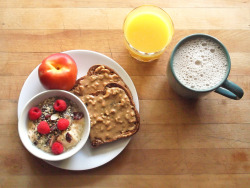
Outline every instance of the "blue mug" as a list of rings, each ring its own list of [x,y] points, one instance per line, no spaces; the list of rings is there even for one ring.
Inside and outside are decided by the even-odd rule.
[[[175,47],[171,55],[169,64],[167,70],[167,75],[169,83],[172,88],[175,92],[181,96],[188,98],[195,98],[203,96],[213,91],[231,99],[238,100],[242,98],[244,94],[244,91],[236,84],[232,82],[227,79],[230,72],[231,66],[231,62],[229,54],[227,50],[223,44],[217,39],[209,35],[205,34],[192,34],[182,39]],[[204,90],[196,90],[192,88],[185,86],[177,77],[173,67],[174,61],[174,57],[176,53],[177,50],[186,42],[193,39],[198,38],[204,38],[204,37],[217,43],[223,51],[225,54],[227,61],[227,68],[226,73],[224,77],[219,83],[208,89]]]

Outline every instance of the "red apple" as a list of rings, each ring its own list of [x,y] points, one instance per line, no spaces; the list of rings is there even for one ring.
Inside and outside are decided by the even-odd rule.
[[[57,53],[51,55],[44,59],[39,67],[38,72],[39,77],[40,81],[45,88],[48,89],[57,89],[68,90],[72,89],[75,83],[77,76],[77,66],[75,62],[69,55],[62,53]]]

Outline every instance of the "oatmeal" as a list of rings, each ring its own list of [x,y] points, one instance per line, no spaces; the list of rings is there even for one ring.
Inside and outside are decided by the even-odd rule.
[[[83,113],[75,103],[66,98],[52,97],[45,100],[37,106],[30,109],[29,114],[28,131],[28,135],[33,144],[44,151],[50,153],[59,154],[68,150],[77,145],[77,144],[81,139],[83,133],[84,125],[84,118]]]

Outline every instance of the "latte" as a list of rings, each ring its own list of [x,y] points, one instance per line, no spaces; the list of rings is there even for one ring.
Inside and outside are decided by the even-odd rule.
[[[227,56],[220,44],[213,40],[205,37],[196,37],[198,38],[191,39],[187,41],[180,45],[175,54],[173,58],[173,70],[178,80],[185,86],[193,90],[202,91],[211,89],[215,87],[221,83],[221,81],[225,79],[227,72],[229,68],[227,61]]]

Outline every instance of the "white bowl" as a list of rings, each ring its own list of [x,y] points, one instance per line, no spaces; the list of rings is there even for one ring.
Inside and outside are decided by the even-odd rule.
[[[23,144],[29,152],[33,154],[35,156],[41,159],[51,161],[57,161],[66,159],[72,156],[80,150],[84,146],[88,139],[90,131],[90,119],[89,114],[85,105],[84,104],[78,97],[71,93],[67,91],[61,90],[47,90],[36,95],[28,101],[24,107],[18,122],[18,130],[20,138]],[[58,155],[53,155],[55,154],[45,152],[42,150],[36,147],[31,141],[28,136],[28,111],[29,111],[31,107],[33,107],[37,105],[46,99],[50,97],[56,97],[54,96],[63,97],[64,97],[76,103],[83,113],[84,115],[85,120],[85,124],[83,132],[82,137],[78,144],[72,148]]]

